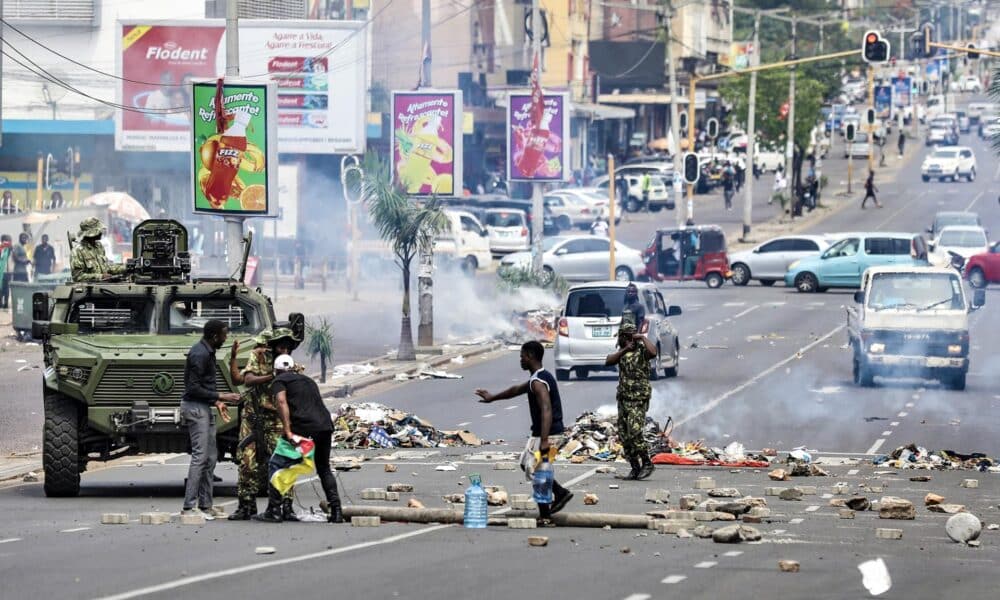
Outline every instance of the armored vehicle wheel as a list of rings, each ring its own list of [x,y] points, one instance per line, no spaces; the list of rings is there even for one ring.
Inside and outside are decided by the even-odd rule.
[[[78,495],[80,486],[79,411],[75,403],[61,395],[47,393],[44,397],[43,463],[44,475],[44,491],[48,497],[69,497]]]

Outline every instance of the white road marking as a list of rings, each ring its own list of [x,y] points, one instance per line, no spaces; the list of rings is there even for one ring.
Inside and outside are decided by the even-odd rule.
[[[813,306],[825,306],[825,301],[811,301],[813,302],[808,302],[808,305]]]
[[[787,531],[783,529],[777,529],[772,532],[775,535],[780,535],[785,533]]]
[[[765,303],[764,306],[771,307],[778,307],[786,305],[786,302],[780,301],[776,302],[773,302]]]
[[[20,541],[23,539],[21,538],[8,538],[6,539],[0,539],[0,544],[10,543]]]
[[[901,418],[906,417],[908,414],[908,412],[904,411],[900,411],[897,416]]]
[[[456,424],[459,427],[464,427],[469,425],[471,423],[469,422],[464,422]]]
[[[180,578],[162,584],[144,587],[101,598],[101,600],[123,600],[155,594],[204,582],[280,566],[298,563],[342,554],[373,547],[396,544],[396,542],[455,526],[450,524],[435,525],[380,539],[287,558],[261,562],[211,572],[200,575]]]
[[[824,335],[768,368],[743,383],[706,403],[693,413],[675,421],[676,426],[680,426],[704,414],[713,409],[729,398],[741,392],[791,362],[798,359],[802,355],[844,329],[847,325],[839,325]]]
[[[674,584],[679,583],[688,577],[685,575],[670,575],[662,580],[661,583],[668,584]]]
[[[709,326],[704,330],[709,331],[710,331],[715,327],[713,326]]]
[[[890,424],[891,427],[895,427],[899,426],[900,422],[896,421],[892,422]]]
[[[802,518],[794,518],[789,521],[789,524],[793,525],[797,525],[802,523],[805,520]]]
[[[852,469],[847,472],[847,475],[852,476],[856,475],[860,472],[859,471],[858,469]]]
[[[62,530],[61,529],[60,533],[71,533],[89,530],[92,528],[90,527],[79,527],[78,528],[74,528]]]
[[[829,499],[833,497],[833,494],[829,493],[825,493],[820,497],[823,499]]]
[[[907,408],[912,408],[916,405],[912,402],[908,402],[910,403],[906,403],[905,406]],[[916,399],[919,397],[915,396],[914,399]]]
[[[703,330],[696,332],[696,335],[700,335],[703,334],[704,330]]]
[[[705,569],[711,568],[717,565],[718,563],[714,561],[704,561],[694,565],[694,568]]]
[[[579,483],[597,473],[598,467],[594,467],[588,471],[570,480],[563,484],[562,483],[563,487],[568,488]]]
[[[496,414],[494,413],[490,413],[482,415],[482,418],[491,418],[496,416]]]
[[[819,505],[810,505],[812,506],[808,506],[805,510],[805,512],[815,512],[819,509]]]
[[[727,302],[722,305],[725,307],[738,307],[745,306],[747,302]]]
[[[892,431],[890,430],[886,430],[888,431],[883,431],[881,435],[886,436],[890,436],[892,435]]]
[[[875,441],[873,445],[869,448],[866,454],[873,454],[879,450],[886,440],[884,438],[880,438]]]
[[[520,405],[513,405],[505,408],[505,410],[514,410],[520,407],[518,406]]]
[[[973,199],[970,203],[965,209],[966,212],[970,211],[971,209],[983,195],[984,195],[985,191],[980,191]]]
[[[730,557],[737,557],[743,554],[743,551],[733,550],[734,551],[729,551],[724,553],[723,556]]]
[[[623,600],[648,600],[652,596],[648,594],[632,594]]]
[[[731,318],[735,318],[733,319],[739,318],[746,315],[747,314],[760,307],[760,305],[754,305],[739,313],[738,313]]]

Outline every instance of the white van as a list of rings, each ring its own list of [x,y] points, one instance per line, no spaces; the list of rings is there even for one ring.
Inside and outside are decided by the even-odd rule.
[[[478,269],[485,269],[491,265],[492,257],[487,229],[481,223],[472,213],[466,211],[448,209],[443,211],[448,221],[446,228],[436,238],[434,244],[434,252],[436,257],[458,264],[466,273],[472,273]]]

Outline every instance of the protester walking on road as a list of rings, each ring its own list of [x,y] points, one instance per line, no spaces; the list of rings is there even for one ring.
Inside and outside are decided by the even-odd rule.
[[[39,245],[35,247],[33,255],[36,276],[51,274],[53,270],[55,262],[55,254],[54,249],[49,243],[49,235],[43,234]]]
[[[732,210],[732,199],[734,195],[735,179],[735,171],[730,163],[726,161],[722,174],[722,184],[724,195],[725,206],[726,210]]]
[[[186,362],[184,376],[185,389],[180,406],[182,417],[187,426],[191,444],[191,459],[185,486],[183,514],[202,514],[208,521],[225,513],[213,506],[213,474],[217,459],[215,409],[225,423],[230,421],[228,402],[239,402],[239,394],[232,392],[218,392],[216,384],[216,353],[224,344],[228,336],[228,326],[220,320],[209,320],[204,326],[202,338],[189,351]]]
[[[898,139],[897,145],[900,159],[902,158],[904,153],[905,141],[905,132],[901,130]]]
[[[342,508],[336,481],[330,466],[333,427],[330,413],[325,406],[317,384],[313,379],[296,371],[296,364],[290,355],[277,356],[273,367],[275,375],[271,390],[283,425],[283,435],[269,461],[270,482],[268,507],[264,513],[254,516],[254,520],[277,523],[298,518],[284,519],[284,513],[291,511],[290,500],[283,500],[293,489],[296,478],[305,471],[311,471],[308,456],[302,456],[303,440],[311,440],[315,465],[315,470],[321,482],[329,512],[327,520],[332,523],[343,523]]]
[[[876,196],[878,189],[874,184],[874,171],[870,170],[869,174],[864,184],[865,196],[860,207],[864,209],[869,198],[873,200],[877,208],[882,208],[882,206],[879,202]]]
[[[657,358],[656,348],[649,339],[637,332],[635,315],[627,310],[623,315],[618,334],[617,351],[607,356],[605,363],[608,367],[618,365],[619,379],[617,392],[618,426],[619,439],[623,447],[623,452],[632,469],[623,479],[629,480],[646,479],[651,475],[654,469],[649,453],[649,449],[643,435],[651,394],[649,379],[650,360]]]
[[[649,212],[649,199],[652,183],[651,175],[647,172],[642,175],[641,182],[642,199],[645,212]]]
[[[531,375],[527,382],[515,385],[494,395],[484,389],[477,389],[475,393],[480,397],[480,402],[487,403],[510,399],[527,394],[531,421],[531,435],[521,457],[521,467],[530,483],[542,455],[547,454],[552,457],[564,441],[564,427],[560,394],[556,380],[551,373],[543,368],[544,347],[538,341],[529,341],[522,345],[520,353],[520,367]],[[548,522],[552,515],[563,509],[574,495],[553,479],[553,502],[549,504],[539,504],[539,515],[543,521]]]
[[[768,199],[768,204],[772,204],[775,199],[783,196],[787,183],[785,179],[782,166],[780,164],[775,172],[772,196]]]

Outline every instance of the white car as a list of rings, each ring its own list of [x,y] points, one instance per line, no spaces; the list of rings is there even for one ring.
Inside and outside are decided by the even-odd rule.
[[[867,133],[861,133],[859,132],[855,134],[855,138],[853,142],[845,142],[844,158],[852,157],[859,158],[868,158],[870,148]]]
[[[977,124],[982,116],[997,113],[997,104],[986,102],[973,102],[968,105],[968,114],[971,124]]]
[[[970,182],[975,181],[977,164],[975,156],[971,148],[960,146],[942,146],[934,150],[932,154],[925,158],[921,167],[921,175],[923,182],[933,180],[954,182],[963,177]]]
[[[643,201],[642,182],[644,173],[635,171],[626,171],[622,173],[616,171],[616,179],[625,180],[627,187],[627,196],[624,200],[625,209],[629,212],[637,212],[643,208]],[[664,208],[673,209],[674,205],[666,181],[672,179],[672,173],[668,178],[650,171],[649,211],[656,212]],[[602,194],[607,194],[608,180],[607,175],[594,180],[593,184]]]
[[[610,214],[609,207],[609,197],[606,189],[603,190],[596,187],[590,187],[586,188],[575,187],[553,190],[547,193],[551,195],[572,196],[588,204],[595,219],[599,217],[607,220]],[[617,225],[622,217],[622,204],[621,199],[617,199],[615,221]]]
[[[589,203],[573,195],[561,195],[548,193],[543,196],[544,206],[550,210],[554,221],[560,230],[567,230],[575,227],[586,229],[592,224],[596,216]]]
[[[975,255],[989,252],[989,242],[985,231],[982,227],[974,226],[949,226],[943,228],[936,239],[931,242],[930,247],[931,252],[927,259],[935,266],[948,266],[951,261],[950,253],[954,253],[966,260]]]
[[[860,133],[866,129],[866,127],[863,129],[861,125],[861,119],[860,115],[845,115],[842,119],[841,124],[840,135],[846,138],[847,128],[849,124],[853,124],[856,132]]]
[[[979,128],[979,134],[981,139],[986,140],[1000,135],[1000,117],[991,117],[983,116],[980,121]]]
[[[608,238],[589,235],[547,237],[543,241],[543,270],[547,279],[557,275],[572,281],[597,281],[609,279],[610,242]],[[637,250],[616,241],[615,248],[616,262],[615,279],[621,281],[632,281],[644,266],[641,253]],[[517,252],[503,258],[497,271],[501,275],[505,270],[530,268],[532,259],[531,252]]]
[[[745,286],[752,280],[756,280],[767,287],[784,278],[790,264],[802,259],[820,255],[832,243],[827,237],[815,235],[779,236],[761,244],[750,250],[733,253],[729,256],[732,274],[731,279],[734,285]]]
[[[483,269],[491,265],[492,257],[488,231],[472,213],[461,210],[448,209],[443,211],[447,221],[445,229],[435,238],[433,250],[435,255],[458,264],[463,271],[471,273],[478,269]]]
[[[925,143],[926,146],[937,145],[944,145],[951,146],[956,144],[959,140],[957,130],[953,128],[947,123],[943,121],[933,121],[928,131]]]
[[[960,81],[960,89],[965,92],[980,93],[982,90],[982,85],[978,77],[973,75],[963,77]]]
[[[484,214],[484,224],[489,234],[488,236],[491,253],[497,254],[530,250],[530,234],[527,224],[526,214],[522,210],[514,209],[487,209]]]

